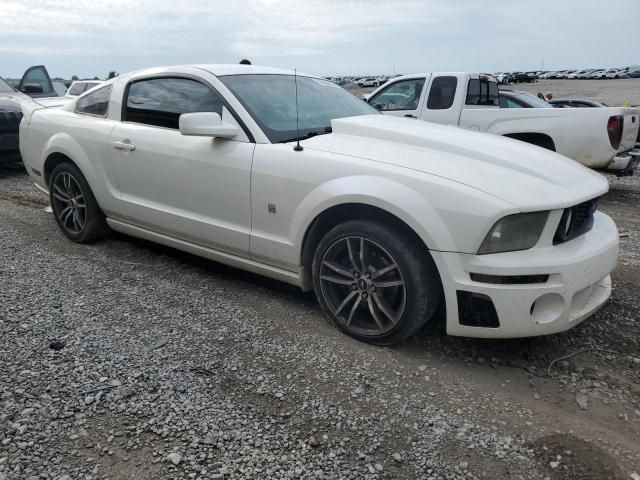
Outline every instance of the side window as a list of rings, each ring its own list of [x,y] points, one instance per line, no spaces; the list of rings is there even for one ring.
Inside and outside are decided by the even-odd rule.
[[[179,129],[179,116],[184,113],[205,112],[216,112],[222,115],[223,101],[220,95],[207,86],[197,81],[183,78],[155,78],[135,82],[130,85],[123,113],[123,121],[139,123],[168,128]]]
[[[70,95],[77,96],[84,92],[86,89],[87,85],[84,83],[74,83],[67,93]]]
[[[107,114],[111,91],[111,86],[107,86],[81,97],[77,101],[75,111],[77,113],[89,115],[105,117]]]
[[[441,76],[434,79],[431,85],[427,102],[427,108],[431,110],[449,109],[453,104],[457,86],[457,78],[453,76]]]
[[[369,103],[378,110],[383,111],[406,110],[416,110],[418,105],[425,81],[424,77],[396,82],[381,91],[369,100]]]
[[[468,105],[499,106],[499,91],[496,82],[487,79],[482,77],[479,79],[473,79],[469,80],[467,93],[466,104]]]

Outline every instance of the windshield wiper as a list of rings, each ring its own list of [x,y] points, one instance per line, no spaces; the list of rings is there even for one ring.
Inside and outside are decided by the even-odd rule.
[[[279,143],[286,143],[294,141],[303,140],[311,138],[316,136],[325,134],[332,133],[332,127],[325,127],[324,129],[320,130],[318,130],[310,131],[303,135],[289,139],[280,141]]]

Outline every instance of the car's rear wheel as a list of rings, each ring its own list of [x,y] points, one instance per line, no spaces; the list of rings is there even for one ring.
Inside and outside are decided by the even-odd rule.
[[[74,242],[85,243],[100,239],[107,235],[109,230],[105,217],[96,200],[85,178],[77,167],[71,163],[65,162],[56,166],[51,174],[49,187],[50,201],[55,218],[63,233]]]
[[[404,340],[425,325],[433,315],[442,298],[442,289],[437,269],[427,249],[408,235],[400,235],[385,225],[369,221],[348,221],[329,231],[319,243],[313,261],[313,276],[315,292],[323,309],[339,328],[353,337],[366,342],[381,345],[390,345]]]

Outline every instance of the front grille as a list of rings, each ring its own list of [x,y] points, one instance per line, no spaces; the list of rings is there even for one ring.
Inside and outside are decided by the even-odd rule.
[[[561,244],[576,238],[590,231],[593,225],[593,216],[597,208],[598,197],[596,198],[564,210],[554,237],[553,245]]]

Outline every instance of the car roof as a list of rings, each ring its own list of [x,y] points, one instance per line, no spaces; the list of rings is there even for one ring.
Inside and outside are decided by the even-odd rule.
[[[206,71],[216,76],[241,75],[252,74],[256,75],[260,74],[264,75],[268,74],[283,75],[294,75],[321,78],[314,75],[292,70],[253,65],[235,64],[187,64],[185,65],[178,65],[157,67],[139,70],[122,75],[116,78],[128,78],[148,74],[158,74],[169,73],[184,69],[198,69]]]

